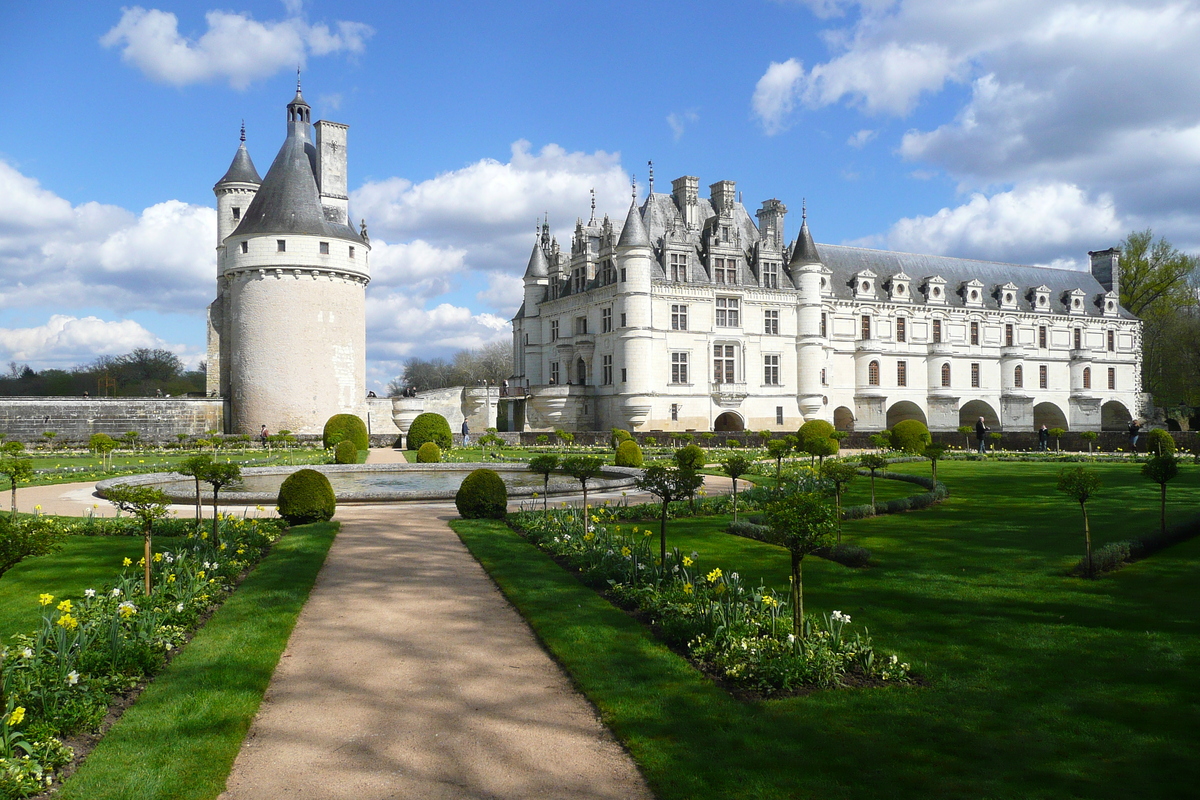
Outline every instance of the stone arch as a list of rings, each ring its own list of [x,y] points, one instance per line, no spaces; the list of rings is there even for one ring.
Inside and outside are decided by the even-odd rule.
[[[1034,405],[1033,412],[1034,429],[1039,429],[1044,424],[1050,429],[1060,428],[1066,430],[1070,430],[1066,414],[1055,404],[1048,401]]]
[[[1170,418],[1166,418],[1166,429],[1169,431],[1183,431],[1181,424],[1178,419]]]
[[[1105,431],[1127,431],[1129,424],[1132,420],[1132,416],[1124,404],[1114,399],[1103,404],[1101,408],[1101,429]]]
[[[579,385],[587,385],[587,366],[583,358],[581,357],[576,360],[575,377],[575,382]]]
[[[720,414],[714,422],[713,430],[716,432],[739,432],[745,430],[744,421],[739,414],[731,411],[727,411]]]
[[[971,400],[962,405],[959,412],[959,425],[975,425],[979,417],[983,417],[987,426],[994,429],[1000,429],[1000,421],[998,415],[991,405],[982,400]]]
[[[833,413],[833,422],[835,429],[842,431],[853,431],[855,422],[855,418],[853,412],[850,408],[843,406],[838,406]]]
[[[910,401],[901,401],[892,405],[887,412],[886,424],[888,429],[893,428],[897,423],[907,420],[916,420],[927,426],[927,419],[923,411],[917,404]]]

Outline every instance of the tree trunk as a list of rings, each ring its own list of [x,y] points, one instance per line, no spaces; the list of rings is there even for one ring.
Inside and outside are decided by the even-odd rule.
[[[840,544],[842,536],[842,519],[840,507],[840,499],[842,491],[840,484],[835,486],[835,500],[837,524],[837,543]]]
[[[584,521],[583,529],[585,533],[589,530],[588,500],[587,495],[586,482],[581,483],[583,495],[583,523]]]
[[[1090,537],[1090,530],[1087,512],[1085,503],[1081,503],[1081,507],[1083,514],[1085,529],[1085,541],[1086,551],[1087,573],[1089,577],[1094,577],[1094,569],[1092,557],[1092,549]]]
[[[213,545],[216,546],[218,538],[218,524],[219,520],[218,501],[219,488],[214,485],[213,494],[214,492],[213,503],[213,514],[212,533]]]
[[[660,525],[660,552],[661,566],[665,571],[666,563],[666,538],[668,511],[668,500],[664,499],[662,505],[662,511]]]
[[[875,479],[875,474],[872,470],[871,477],[871,511],[872,517],[876,512]]]
[[[1165,516],[1167,493],[1167,487],[1165,482],[1161,484],[1161,499],[1160,522],[1160,530],[1162,535],[1165,536],[1166,532],[1166,521]]]
[[[197,475],[195,478],[196,490],[196,501],[195,505],[196,513],[196,520],[199,521],[202,519],[202,506],[200,484],[200,479]]]
[[[935,483],[935,487],[936,489],[937,475],[937,460],[931,460],[932,468],[932,476]]]
[[[148,521],[145,535],[144,548],[144,559],[145,563],[144,572],[144,582],[145,594],[148,598],[151,593],[151,558],[152,554],[151,533],[151,525]]]
[[[11,479],[11,516],[15,518],[17,511],[17,482],[15,479]]]
[[[803,601],[801,556],[793,550],[792,555],[792,595],[793,617],[793,633],[797,640],[801,638],[803,627]]]
[[[738,521],[737,496],[737,478],[732,478],[733,486],[733,512],[734,522]]]
[[[544,500],[544,511],[548,511],[548,491],[549,475],[547,474],[544,478],[544,490],[543,494]]]

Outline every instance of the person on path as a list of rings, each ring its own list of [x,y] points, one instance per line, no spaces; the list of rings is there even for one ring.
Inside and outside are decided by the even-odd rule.
[[[1137,446],[1140,433],[1142,427],[1139,420],[1134,419],[1129,423],[1128,430],[1130,441],[1131,450],[1135,453],[1137,452]]]
[[[1043,424],[1038,431],[1038,435],[1039,451],[1044,452],[1048,450],[1048,443],[1049,433],[1047,425]]]
[[[979,453],[984,454],[986,450],[986,440],[987,432],[991,430],[985,423],[984,417],[980,416],[975,426],[975,433],[977,440]]]
[[[260,442],[264,448],[268,448],[269,438],[269,433],[267,428],[264,423],[261,427],[259,436]]]
[[[468,422],[465,418],[461,426],[462,441],[462,445],[465,447],[469,446],[469,429]]]

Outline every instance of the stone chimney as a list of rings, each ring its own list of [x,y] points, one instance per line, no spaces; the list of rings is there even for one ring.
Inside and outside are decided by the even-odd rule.
[[[326,210],[326,218],[347,225],[348,213],[347,168],[347,125],[323,120],[315,123],[317,146],[317,179],[322,204]]]
[[[771,199],[763,202],[761,209],[755,213],[758,220],[761,240],[775,249],[783,249],[786,240],[784,226],[784,221],[787,210],[785,205],[777,199]]]
[[[710,201],[717,215],[732,215],[736,200],[735,182],[726,180],[710,184]]]
[[[1091,262],[1091,273],[1106,291],[1113,291],[1120,295],[1120,270],[1119,266],[1120,250],[1114,247],[1101,251],[1089,251]]]
[[[672,185],[672,193],[675,203],[683,218],[686,228],[690,230],[698,229],[700,224],[698,206],[698,178],[693,176],[684,176],[673,180]]]

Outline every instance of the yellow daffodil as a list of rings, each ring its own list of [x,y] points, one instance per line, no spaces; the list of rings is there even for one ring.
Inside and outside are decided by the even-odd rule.
[[[631,556],[632,552],[628,546],[624,546],[626,547],[622,547],[621,552],[622,555],[627,558]]]
[[[56,623],[60,626],[68,630],[73,630],[78,627],[78,622],[74,617],[69,614],[62,614]]]
[[[218,548],[221,552],[222,551],[226,550],[226,545],[225,543],[221,543]]]
[[[722,575],[722,570],[718,567],[716,567],[706,575],[706,579],[711,583],[715,583]]]
[[[176,577],[174,573],[168,575],[167,580],[168,583],[172,583],[176,581]]]
[[[128,567],[132,565],[132,561],[129,557],[125,557],[122,563],[124,567]]]
[[[69,599],[65,599],[58,604],[57,609],[61,612],[65,614],[69,614],[73,610],[71,601]]]
[[[53,595],[45,593],[41,593],[38,598],[40,606],[46,606],[52,603],[54,599]]]
[[[245,551],[244,548],[238,548],[236,552],[238,555],[242,555]]]
[[[778,601],[772,596],[766,595],[768,596],[763,596],[762,601],[763,605],[769,607],[774,607],[778,605]]]
[[[160,551],[154,554],[153,559],[156,563],[163,561],[163,555]]]
[[[684,594],[692,594],[694,590],[693,584],[689,582],[684,584],[683,588]]]
[[[26,711],[25,707],[21,706],[17,706],[11,713],[8,718],[7,723],[10,726],[19,725],[24,719]]]
[[[685,567],[689,567],[694,564],[694,560],[687,556],[683,556],[682,562]]]

